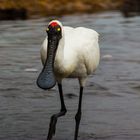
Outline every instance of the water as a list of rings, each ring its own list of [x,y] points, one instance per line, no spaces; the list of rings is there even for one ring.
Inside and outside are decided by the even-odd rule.
[[[136,140],[140,140],[140,48],[139,44],[140,36],[140,17],[124,18],[117,12],[106,12],[108,13],[103,13],[91,15],[77,15],[61,17],[59,18],[63,23],[65,25],[69,25],[74,27],[83,26],[93,28],[100,33],[101,62],[99,67],[95,74],[89,77],[84,93],[83,104],[83,113],[79,135],[79,140]],[[47,135],[50,118],[51,115],[59,111],[60,105],[59,97],[57,87],[56,87],[49,91],[43,91],[36,86],[36,79],[42,67],[39,54],[40,46],[46,34],[45,31],[45,27],[50,19],[47,18],[37,20],[13,21],[1,21],[0,24],[0,140],[44,140]],[[65,96],[65,100],[68,111],[67,115],[59,119],[56,134],[53,140],[72,140],[74,135],[74,128],[75,123],[74,118],[77,108],[79,92],[78,81],[74,80],[65,79],[63,85]]]

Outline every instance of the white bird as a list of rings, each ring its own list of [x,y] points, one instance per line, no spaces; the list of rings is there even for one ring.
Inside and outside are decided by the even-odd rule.
[[[44,41],[41,50],[41,59],[44,66],[42,71],[39,76],[37,80],[37,85],[41,88],[46,90],[51,88],[55,86],[56,82],[58,83],[58,87],[60,96],[61,104],[61,109],[59,113],[55,114],[51,117],[50,126],[48,134],[47,140],[51,140],[53,135],[55,134],[55,130],[57,119],[58,117],[63,116],[67,112],[66,107],[64,102],[62,86],[62,80],[65,78],[76,78],[79,80],[80,90],[79,102],[78,109],[77,113],[75,117],[76,121],[75,132],[74,140],[77,140],[81,115],[82,96],[87,76],[91,74],[95,71],[99,64],[100,58],[100,51],[98,41],[98,33],[92,29],[81,27],[73,28],[68,26],[64,26],[57,20],[52,20],[48,25],[46,30],[47,34],[47,36]]]

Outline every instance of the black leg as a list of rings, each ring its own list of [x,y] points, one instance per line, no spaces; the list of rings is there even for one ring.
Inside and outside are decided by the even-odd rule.
[[[63,95],[62,85],[60,84],[58,84],[59,94],[60,94],[61,108],[60,112],[51,116],[50,124],[49,129],[47,140],[51,140],[53,135],[55,134],[56,125],[57,121],[58,118],[65,115],[67,111],[65,105]]]
[[[80,87],[80,92],[79,101],[78,110],[75,117],[76,123],[75,129],[75,133],[74,140],[77,140],[78,136],[79,126],[81,118],[81,113],[82,99],[83,91],[83,87]]]

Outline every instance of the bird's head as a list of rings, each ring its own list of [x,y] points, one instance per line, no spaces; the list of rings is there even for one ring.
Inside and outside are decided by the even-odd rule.
[[[48,37],[48,38],[52,38],[55,37],[59,39],[59,41],[62,37],[62,25],[59,21],[55,20],[54,20],[50,22],[46,30]]]
[[[37,80],[37,84],[40,88],[45,89],[49,89],[55,86],[56,82],[55,76],[54,73],[54,62],[56,54],[56,53],[60,39],[62,38],[62,25],[59,21],[55,20],[54,20],[52,21],[51,21],[48,25],[46,30],[48,38],[47,55],[43,69],[39,76]]]

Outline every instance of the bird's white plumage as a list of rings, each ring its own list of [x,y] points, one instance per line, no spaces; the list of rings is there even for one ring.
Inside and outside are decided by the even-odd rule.
[[[84,86],[85,80],[88,75],[95,71],[99,63],[100,57],[100,52],[98,42],[98,33],[95,31],[94,30],[82,27],[74,28],[66,26],[62,26],[62,24],[58,21],[54,20],[61,26],[62,30],[62,37],[59,43],[56,54],[55,58],[54,69],[56,79],[59,83],[63,78],[68,78],[70,77],[74,78],[78,78],[80,82],[81,86]],[[46,37],[43,43],[41,50],[41,58],[44,65],[47,55],[47,51],[48,37]]]

